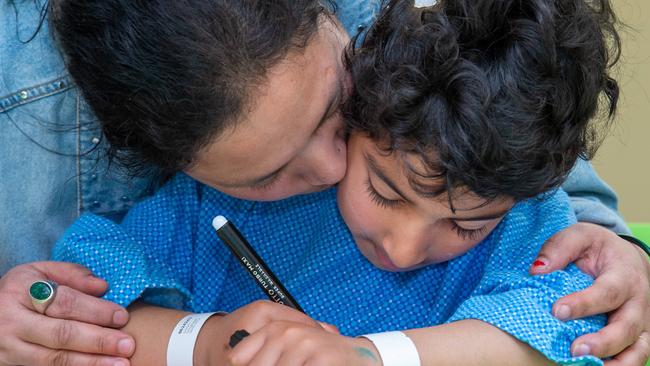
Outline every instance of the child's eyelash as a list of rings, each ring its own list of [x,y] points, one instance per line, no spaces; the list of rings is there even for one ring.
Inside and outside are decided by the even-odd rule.
[[[253,189],[262,191],[265,190],[269,189],[278,179],[279,174],[276,174],[262,183],[256,185],[252,187]]]
[[[383,197],[375,190],[370,181],[370,179],[367,179],[366,184],[366,190],[370,197],[373,202],[379,206],[383,208],[394,208],[398,206],[401,202],[398,200],[390,200]]]
[[[366,190],[370,197],[373,202],[379,206],[383,208],[394,208],[398,206],[402,202],[398,200],[393,200],[387,199],[383,197],[375,190],[370,181],[370,178],[366,182]],[[461,227],[453,221],[451,220],[452,228],[461,239],[466,240],[475,240],[482,236],[487,229],[487,225],[476,229],[466,229]]]
[[[466,240],[475,240],[484,234],[487,229],[487,225],[477,229],[466,229],[461,227],[452,220],[452,230],[454,230],[461,239]]]

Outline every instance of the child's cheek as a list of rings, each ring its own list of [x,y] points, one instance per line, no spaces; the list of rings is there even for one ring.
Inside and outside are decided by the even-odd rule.
[[[379,209],[371,200],[363,184],[357,184],[360,180],[345,179],[339,186],[338,195],[338,203],[340,212],[351,232],[356,236],[362,236],[374,239],[374,228],[380,221],[376,211]]]

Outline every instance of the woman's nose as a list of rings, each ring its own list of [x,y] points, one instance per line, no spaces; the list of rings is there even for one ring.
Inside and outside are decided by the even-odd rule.
[[[308,152],[308,157],[305,162],[306,175],[304,173],[304,178],[310,185],[314,186],[333,185],[338,183],[343,177],[345,173],[347,165],[347,151],[346,142],[343,135],[336,131],[332,131],[329,136],[322,137]]]

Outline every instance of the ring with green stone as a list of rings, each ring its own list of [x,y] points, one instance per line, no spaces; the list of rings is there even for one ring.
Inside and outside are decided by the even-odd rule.
[[[33,305],[35,310],[42,314],[44,314],[46,310],[49,305],[54,299],[56,295],[57,284],[52,281],[43,280],[39,280],[32,283],[29,289],[29,294]]]

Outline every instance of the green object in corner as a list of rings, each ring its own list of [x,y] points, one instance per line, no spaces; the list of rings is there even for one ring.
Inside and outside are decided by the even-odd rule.
[[[632,235],[647,244],[650,244],[650,223],[629,223],[628,225],[632,232]]]
[[[632,232],[632,235],[647,244],[650,244],[650,223],[629,223],[628,225]],[[650,359],[649,359],[645,366],[650,366]]]

